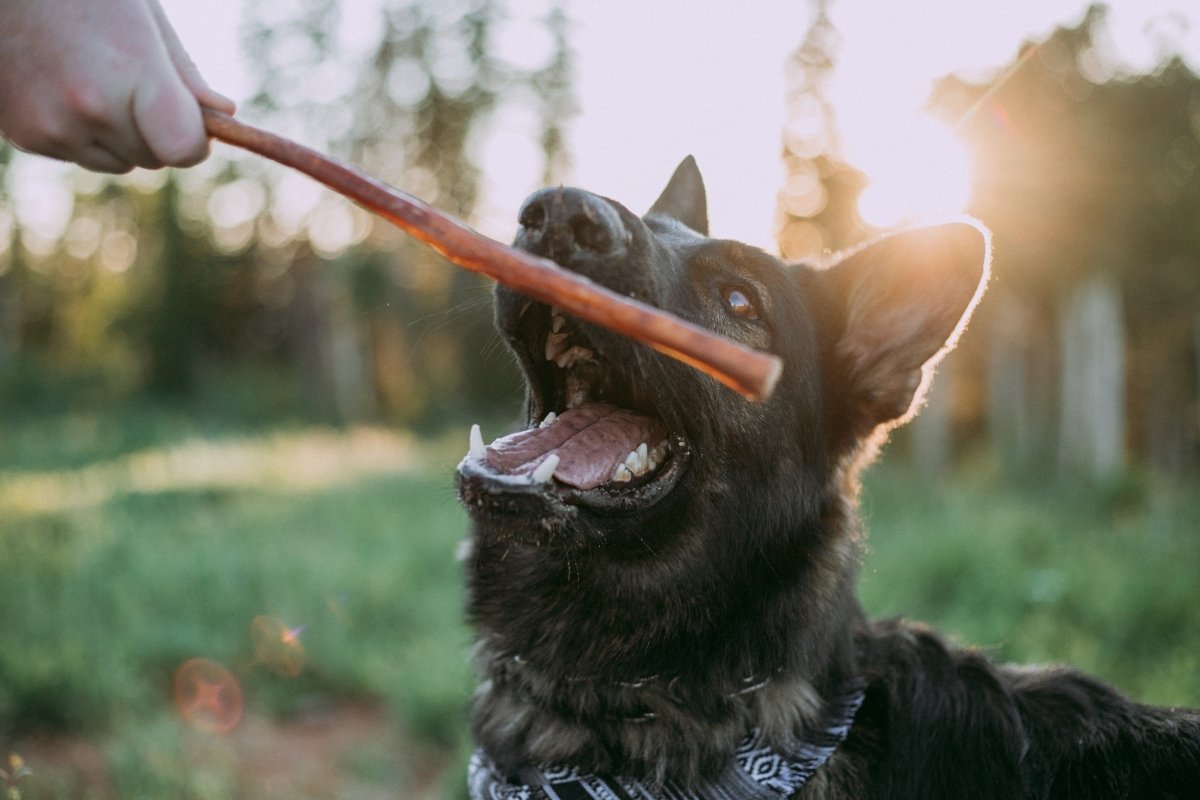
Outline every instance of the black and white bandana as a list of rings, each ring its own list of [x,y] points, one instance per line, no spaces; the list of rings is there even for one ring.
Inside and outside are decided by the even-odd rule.
[[[864,697],[865,684],[855,680],[830,706],[825,728],[779,750],[768,746],[759,730],[753,730],[737,749],[733,762],[716,778],[695,787],[684,789],[670,782],[661,787],[653,787],[637,780],[616,776],[591,775],[574,768],[533,769],[521,772],[525,783],[509,783],[482,750],[477,750],[471,758],[468,770],[468,784],[472,800],[781,800],[794,795],[832,755],[846,737]]]

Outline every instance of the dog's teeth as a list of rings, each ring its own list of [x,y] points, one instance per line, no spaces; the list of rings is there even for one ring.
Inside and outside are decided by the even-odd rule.
[[[557,362],[560,357],[567,349],[567,342],[568,334],[555,332],[548,335],[545,344],[544,354],[547,361]]]
[[[637,452],[638,451],[631,451],[626,457],[623,463],[629,470],[635,474],[637,474],[641,465],[641,461]]]
[[[556,420],[557,416],[556,412],[550,411],[546,416],[544,420],[539,424],[539,428],[545,428],[549,426]]]
[[[647,443],[643,442],[638,447],[636,452],[640,460],[644,463],[648,458],[648,447]]]
[[[559,333],[566,324],[565,318],[560,314],[556,313],[552,315],[552,331],[555,333]]]
[[[553,453],[546,457],[531,475],[532,482],[543,484],[550,481],[559,463],[560,459],[559,454]]]
[[[647,459],[648,469],[652,471],[657,469],[660,464],[664,461],[666,456],[669,451],[669,445],[668,440],[664,439],[648,450]]]
[[[617,482],[628,482],[632,480],[633,474],[624,463],[618,465],[613,474],[612,481]]]
[[[469,454],[472,459],[477,460],[485,460],[487,455],[485,446],[480,427],[478,424],[473,424],[470,430],[469,441]]]
[[[585,361],[589,361],[593,359],[593,354],[591,350],[581,346],[575,345],[566,350],[559,355],[553,360],[558,367],[565,369],[573,366],[578,363]],[[559,336],[564,334],[551,334],[551,336]],[[546,346],[549,350],[549,338]]]

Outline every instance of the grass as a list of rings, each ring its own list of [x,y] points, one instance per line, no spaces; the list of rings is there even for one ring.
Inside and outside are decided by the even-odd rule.
[[[172,678],[178,666],[201,656],[225,665],[242,685],[248,713],[275,719],[302,715],[337,701],[383,703],[417,740],[450,752],[463,747],[463,703],[470,686],[455,548],[466,527],[448,477],[457,454],[435,444],[419,446],[386,431],[360,431],[343,434],[321,431],[185,442],[67,470],[8,470],[0,478],[0,745],[41,732],[67,732],[104,739],[116,796],[208,796],[202,771],[183,770],[186,735],[172,712]],[[293,631],[289,645],[267,634]]]
[[[860,593],[867,608],[875,615],[899,615],[926,621],[966,643],[982,646],[999,660],[1072,664],[1100,675],[1147,703],[1200,707],[1200,489],[1129,477],[1089,489],[1050,483],[1017,487],[980,473],[933,485],[898,467],[885,465],[868,479],[864,508],[870,531],[870,549],[860,580]]]
[[[421,442],[379,429],[221,432],[153,417],[150,433],[125,430],[139,421],[77,418],[5,428],[0,454],[0,747],[31,747],[48,734],[93,742],[100,762],[96,779],[36,762],[25,797],[333,797],[327,785],[271,791],[243,776],[248,754],[271,732],[326,715],[343,728],[361,723],[360,707],[393,722],[386,736],[371,733],[321,770],[345,776],[336,796],[419,796],[413,786],[435,785],[421,797],[459,797],[467,746],[463,710],[471,685],[455,548],[466,526],[449,478],[464,443]],[[871,474],[864,505],[872,534],[860,590],[871,613],[916,617],[1007,660],[1069,662],[1099,674],[1149,702],[1200,706],[1200,584],[1200,490],[1131,479],[1105,487],[1066,491],[1008,485],[983,472],[932,484],[886,461]],[[187,726],[172,705],[173,677],[181,664],[198,656],[223,664],[243,689],[246,717],[238,733],[222,738]]]

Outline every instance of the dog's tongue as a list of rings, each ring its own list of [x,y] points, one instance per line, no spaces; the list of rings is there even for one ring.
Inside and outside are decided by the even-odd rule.
[[[655,444],[666,436],[666,426],[659,420],[606,404],[590,403],[565,411],[548,425],[500,438],[487,447],[487,461],[492,468],[508,474],[530,474],[549,454],[558,454],[559,462],[552,476],[559,481],[580,489],[592,489],[610,480],[617,466],[642,443]]]

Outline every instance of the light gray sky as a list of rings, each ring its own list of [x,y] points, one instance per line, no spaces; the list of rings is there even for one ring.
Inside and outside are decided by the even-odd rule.
[[[567,132],[573,166],[569,182],[618,199],[637,212],[647,208],[679,160],[689,153],[697,157],[709,188],[713,235],[746,240],[774,250],[772,223],[783,172],[779,151],[784,121],[784,63],[804,35],[811,14],[804,0],[755,0],[702,4],[687,0],[568,0],[577,55],[579,114]],[[1011,62],[1022,40],[1044,37],[1056,24],[1078,22],[1088,0],[913,0],[886,3],[875,0],[841,0],[833,5],[832,19],[843,39],[833,94],[850,160],[878,177],[883,207],[918,200],[922,192],[912,188],[906,161],[949,154],[942,188],[931,187],[927,193],[946,194],[948,185],[965,180],[953,163],[953,143],[925,135],[915,112],[937,76],[961,69],[983,77]],[[510,239],[520,199],[537,187],[538,168],[531,118],[515,112],[498,118],[483,148],[486,200],[472,224],[491,235]],[[238,26],[245,0],[160,0],[194,59],[213,87],[241,101],[248,95],[251,77],[239,50]],[[1153,63],[1157,41],[1180,41],[1193,68],[1200,68],[1200,13],[1195,0],[1113,0],[1109,33],[1122,57],[1138,67]],[[373,40],[378,0],[343,2],[340,37],[351,48]],[[533,58],[546,48],[518,18],[501,43],[512,58]],[[532,18],[545,11],[547,0],[513,0],[517,17]],[[43,197],[42,205],[53,207],[53,197]]]

